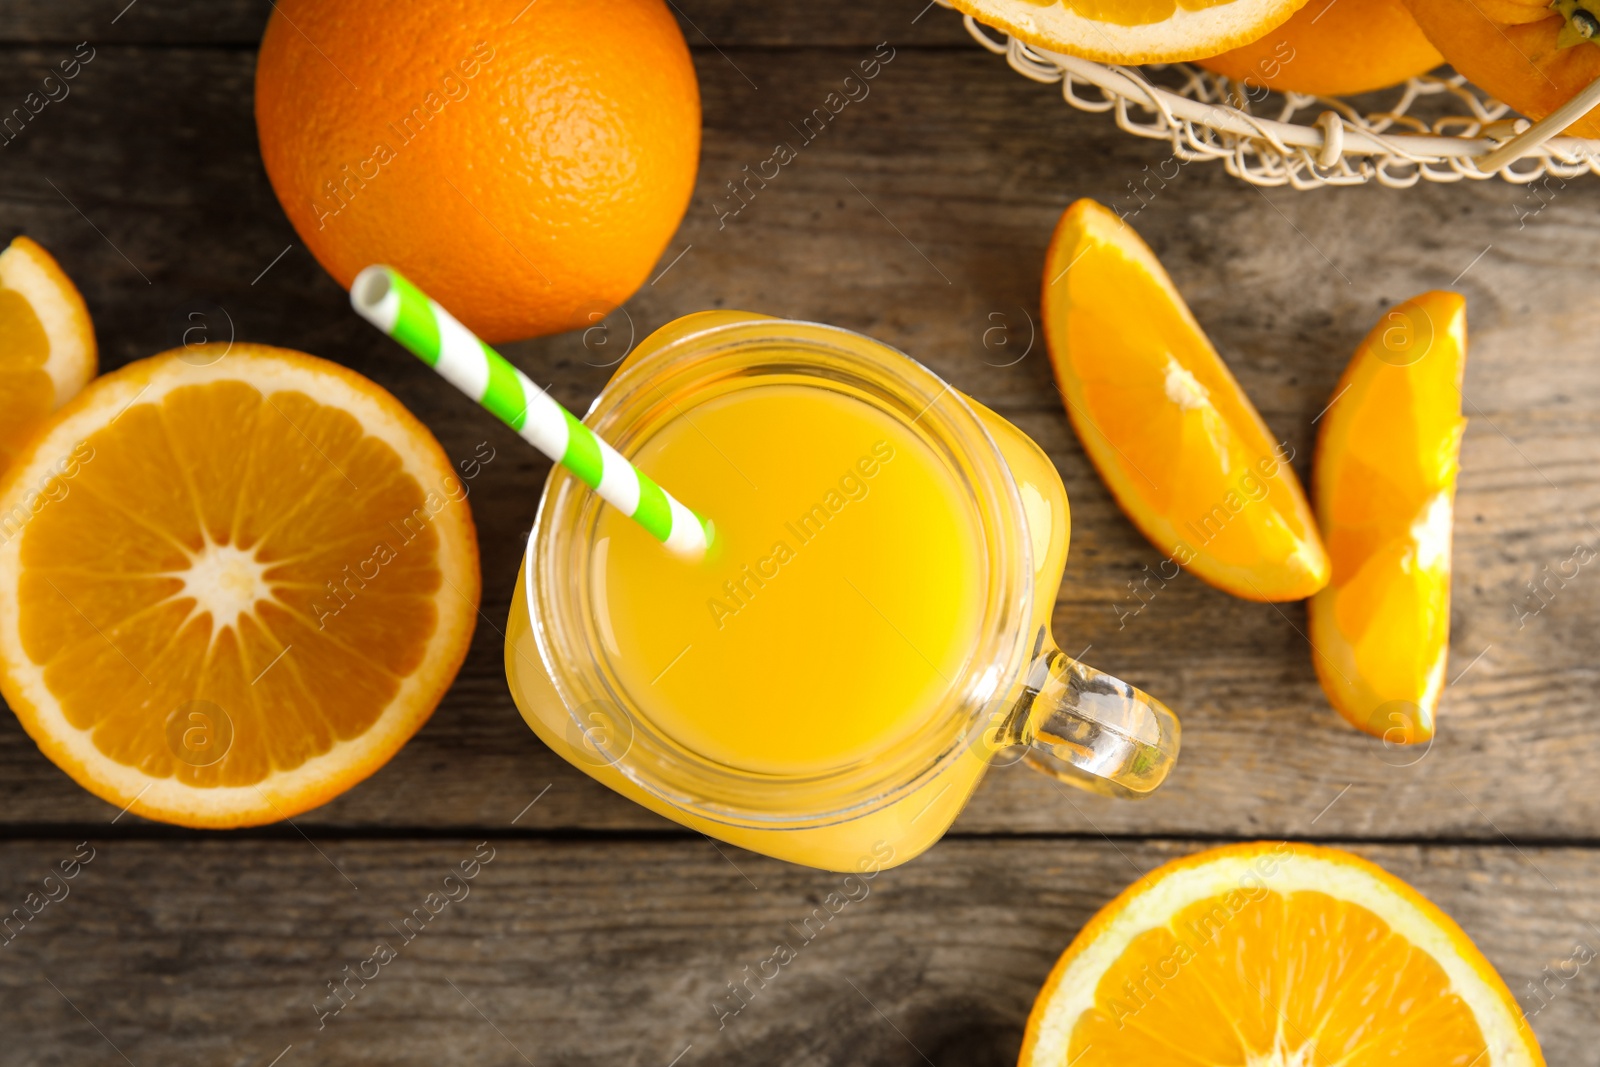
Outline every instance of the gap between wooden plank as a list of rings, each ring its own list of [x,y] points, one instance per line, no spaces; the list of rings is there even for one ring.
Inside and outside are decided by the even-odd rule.
[[[213,833],[157,824],[112,825],[97,823],[0,825],[0,843],[65,840],[208,843],[280,841],[420,842],[470,839],[589,844],[675,844],[703,840],[706,836],[686,829],[523,828],[477,825],[438,827],[375,827],[304,826],[299,829],[271,825]],[[1600,850],[1600,837],[1509,837],[1497,834],[1430,836],[1273,835],[1261,834],[1060,831],[966,832],[957,830],[945,834],[944,841],[1112,843],[1168,842],[1180,844],[1227,844],[1260,840],[1289,840],[1331,846],[1396,846],[1476,848],[1524,848]]]

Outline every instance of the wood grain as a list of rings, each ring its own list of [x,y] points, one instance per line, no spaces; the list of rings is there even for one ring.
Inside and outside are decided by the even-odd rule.
[[[93,839],[96,852],[63,901],[49,905],[0,953],[0,1028],[8,1035],[2,1061],[54,1066],[112,1062],[246,1065],[361,1064],[517,1063],[662,1067],[731,1064],[1001,1065],[1015,1062],[1027,1011],[1055,959],[1090,916],[1140,873],[1196,847],[1167,841],[947,841],[914,863],[843,888],[854,897],[830,921],[801,927],[842,880],[704,842],[597,843],[511,840],[487,836],[417,843],[322,840],[165,842]],[[1364,846],[1357,851],[1410,881],[1460,922],[1520,995],[1551,1064],[1594,1064],[1592,1006],[1600,987],[1591,966],[1537,998],[1527,987],[1600,937],[1586,920],[1599,905],[1600,863],[1589,850]],[[30,892],[49,866],[75,854],[77,838],[0,845],[3,902]],[[797,955],[737,1013],[727,983],[744,981],[783,942]],[[326,985],[372,956],[380,942],[396,952],[339,1010]],[[492,857],[453,904],[424,903],[474,853]],[[438,911],[407,940],[396,928],[416,908]]]
[[[118,816],[43,759],[11,716],[0,713],[0,907],[14,908],[84,839],[97,850],[70,890],[0,951],[0,1064],[629,1064],[1006,1064],[1014,1061],[1029,1004],[1055,957],[1092,913],[1139,874],[1212,838],[1286,836],[1344,841],[1415,884],[1460,921],[1520,994],[1552,1064],[1592,1064],[1597,981],[1591,966],[1541,1001],[1527,986],[1599,940],[1600,803],[1591,768],[1600,764],[1600,572],[1585,569],[1532,614],[1526,587],[1582,544],[1600,548],[1600,307],[1590,297],[1600,244],[1600,182],[1531,191],[1497,182],[1393,190],[1255,191],[1208,163],[1158,170],[1167,152],[1068,106],[968,42],[956,16],[921,2],[769,4],[673,0],[702,79],[706,128],[697,196],[650,283],[600,330],[507,346],[514,360],[574,410],[587,407],[628,345],[687,311],[729,306],[836,323],[894,343],[1033,435],[1060,469],[1074,505],[1074,545],[1053,622],[1062,646],[1167,698],[1185,718],[1185,756],[1167,789],[1142,805],[1081,795],[1019,767],[992,772],[948,839],[914,863],[883,875],[723,1030],[714,1007],[838,882],[684,833],[591,782],[547,751],[521,723],[504,685],[501,636],[511,585],[548,465],[361,323],[294,235],[265,181],[252,126],[253,53],[269,8],[255,0],[0,0],[0,115],[19,104],[80,40],[97,50],[70,89],[0,150],[0,240],[24,231],[56,253],[88,298],[107,370],[176,344],[197,311],[210,335],[287,345],[339,360],[391,389],[463,460],[487,441],[497,453],[470,487],[483,550],[485,605],[468,663],[430,723],[373,779],[290,825],[231,835],[189,833]],[[1244,604],[1183,575],[1138,604],[1128,589],[1161,560],[1113,505],[1064,418],[1037,333],[1040,272],[1054,219],[1080,195],[1115,206],[1147,238],[1304,476],[1316,420],[1350,351],[1386,306],[1432,286],[1466,292],[1472,338],[1457,524],[1451,671],[1439,738],[1426,752],[1390,751],[1341,724],[1311,676],[1301,606]],[[362,960],[484,839],[496,858],[359,996],[318,1030],[327,982]],[[810,142],[794,129],[879,41],[897,50],[870,92]],[[728,188],[784,140],[799,156],[734,215]]]
[[[871,45],[886,38],[932,44],[963,44],[967,39],[959,21],[922,0],[899,0],[878,4],[746,4],[725,0],[671,4],[691,47],[713,51],[720,46]],[[87,41],[114,43],[193,44],[254,47],[259,43],[271,6],[246,0],[52,0],[43,3],[27,0],[0,1],[0,42]],[[528,0],[496,0],[508,21],[525,7]]]

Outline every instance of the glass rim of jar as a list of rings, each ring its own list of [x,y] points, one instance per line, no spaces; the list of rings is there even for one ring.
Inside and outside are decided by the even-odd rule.
[[[824,772],[795,775],[760,773],[723,764],[688,749],[650,722],[609,665],[593,605],[593,540],[603,502],[585,483],[558,465],[545,485],[527,547],[524,592],[539,655],[572,724],[567,734],[648,793],[685,812],[719,823],[765,829],[817,828],[866,816],[914,793],[972,751],[988,761],[998,714],[1010,707],[1028,661],[1034,574],[1026,514],[1013,476],[995,440],[964,396],[919,362],[883,342],[843,328],[795,320],[752,318],[689,331],[624,362],[591,406],[583,421],[626,458],[657,429],[713,396],[760,384],[811,384],[863,398],[910,428],[943,462],[965,494],[979,527],[985,581],[977,640],[930,721],[890,749]]]

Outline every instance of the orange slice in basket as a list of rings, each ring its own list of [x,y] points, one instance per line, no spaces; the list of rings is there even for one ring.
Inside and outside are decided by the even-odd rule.
[[[1462,435],[1461,390],[1467,346],[1464,298],[1436,290],[1391,308],[1358,348],[1340,380],[1320,429],[1313,476],[1316,509],[1333,563],[1333,580],[1310,601],[1309,635],[1318,676],[1331,703],[1352,725],[1394,743],[1421,742],[1433,737],[1436,710],[1445,681],[1449,635],[1452,517]]]
[[[1161,867],[1136,882],[1094,917],[1060,958],[1036,1001],[1027,1026],[1019,1067],[1441,1067],[1535,1067],[1545,1060],[1507,985],[1461,929],[1415,890],[1379,867],[1341,850],[1286,843],[1253,843],[1208,850]]]
[[[1103,62],[1132,64],[1182,61],[1204,58],[1254,41],[1289,19],[1307,0],[951,0],[952,6],[1037,48]]]
[[[275,822],[327,801],[380,768],[430,715],[464,658],[476,618],[479,590],[476,539],[462,484],[433,436],[389,394],[352,371],[298,352],[237,344],[188,348],[144,360],[98,380],[56,416],[18,457],[0,493],[0,691],[44,753],[90,792],[137,815],[188,826],[228,827]]]
[[[1278,444],[1204,334],[1163,268],[1137,234],[1109,210],[1090,200],[1078,200],[1063,214],[1047,252],[1042,301],[1044,329],[1057,382],[1080,441],[1124,511],[1159,551],[1216,587],[1249,600],[1284,601],[1308,597],[1328,581],[1329,563],[1300,483],[1288,464],[1289,452]]]
[[[50,413],[75,396],[96,373],[97,351],[92,326],[83,298],[53,258],[31,239],[19,236],[0,255],[0,476]]]

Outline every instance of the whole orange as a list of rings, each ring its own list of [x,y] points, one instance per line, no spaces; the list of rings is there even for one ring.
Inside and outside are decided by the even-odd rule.
[[[1475,84],[1532,120],[1543,119],[1600,76],[1600,37],[1563,46],[1563,30],[1572,24],[1546,0],[1406,0],[1415,18],[1453,67]],[[1600,107],[1595,107],[1566,128],[1567,136],[1600,138]],[[1590,14],[1582,4],[1572,15]]]
[[[697,80],[683,36],[663,0],[459,0],[448,3],[388,3],[377,0],[277,0],[262,42],[256,77],[256,116],[263,158],[274,190],[295,228],[320,263],[346,288],[361,268],[380,261],[396,267],[486,340],[501,341],[551,333],[590,323],[627,299],[643,282],[682,219],[692,192],[699,154],[700,108]]]
[[[1247,45],[1197,62],[1199,66],[1231,78],[1272,89],[1328,96],[1351,95],[1391,86],[1427,72],[1445,61],[1400,0],[1311,0],[1283,24]]]

